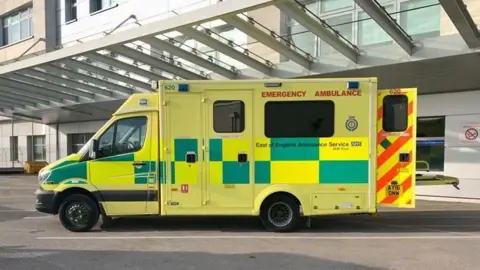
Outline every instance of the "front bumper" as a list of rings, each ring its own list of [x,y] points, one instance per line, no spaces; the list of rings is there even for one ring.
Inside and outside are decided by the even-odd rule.
[[[56,210],[54,206],[54,202],[55,192],[53,191],[47,191],[40,188],[35,191],[36,200],[35,207],[35,208],[38,212],[50,214],[56,214]]]

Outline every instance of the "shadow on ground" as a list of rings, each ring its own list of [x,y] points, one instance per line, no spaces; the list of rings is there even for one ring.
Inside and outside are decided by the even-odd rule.
[[[38,217],[46,215],[38,212],[37,212],[26,210],[8,207],[0,205],[0,222],[7,222],[24,219],[26,217]]]
[[[236,254],[215,254],[203,252],[154,252],[124,251],[94,251],[84,250],[80,251],[70,250],[26,249],[19,247],[0,247],[0,268],[9,270],[32,269],[47,269],[51,270],[62,269],[114,269],[118,270],[125,269],[166,269],[170,270],[181,269],[197,269],[202,270],[225,269],[233,270],[240,269],[300,269],[304,270],[313,269],[363,269],[368,270],[382,269],[363,265],[316,258],[290,253],[258,253]]]
[[[304,226],[298,231],[309,233],[315,232],[338,233],[394,233],[429,232],[433,230],[437,230],[457,232],[480,232],[480,210],[473,210],[471,211],[437,211],[393,212],[381,213],[377,216],[348,215],[340,216],[331,216],[317,217],[312,219],[310,227]],[[122,218],[114,219],[112,223],[107,226],[103,226],[100,218],[98,231],[123,232],[154,231],[211,231],[234,232],[263,232],[264,230],[261,223],[258,218],[246,217],[145,217],[143,218]]]

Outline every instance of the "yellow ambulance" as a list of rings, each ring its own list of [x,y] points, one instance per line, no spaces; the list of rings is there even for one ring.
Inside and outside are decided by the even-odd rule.
[[[305,218],[318,215],[375,213],[380,205],[411,208],[415,206],[416,166],[416,89],[377,90],[377,78],[331,78],[325,79],[214,80],[194,81],[158,81],[155,93],[144,93],[131,95],[111,118],[78,153],[63,158],[45,167],[39,174],[39,187],[36,193],[36,211],[58,215],[64,228],[76,232],[87,231],[97,224],[100,216],[107,222],[113,217],[141,216],[220,215],[238,215],[259,216],[266,229],[278,232],[295,230]],[[458,184],[458,179],[440,176],[423,178],[436,184]]]

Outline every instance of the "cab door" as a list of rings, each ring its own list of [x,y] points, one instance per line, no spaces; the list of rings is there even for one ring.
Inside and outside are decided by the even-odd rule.
[[[377,181],[376,185],[377,197],[377,204],[385,206],[392,206],[406,208],[411,208],[415,207],[415,201],[416,141],[416,125],[417,119],[416,106],[417,90],[413,88],[407,89],[399,89],[379,90],[377,103],[378,107],[377,140]]]
[[[164,155],[166,159],[165,168],[167,181],[166,185],[167,193],[165,214],[169,215],[176,214],[189,214],[196,213],[202,206],[202,178],[203,158],[202,149],[204,121],[202,107],[202,97],[201,93],[189,92],[172,92],[165,95],[166,104],[164,105],[165,121]]]
[[[89,179],[92,185],[98,189],[98,197],[105,209],[108,215],[141,215],[147,213],[147,203],[158,204],[158,192],[154,189],[149,188],[149,179],[155,179],[157,169],[154,162],[152,162],[151,148],[155,146],[152,141],[152,122],[156,120],[156,114],[152,112],[143,112],[145,113],[132,114],[116,117],[104,131],[94,140],[98,141],[98,152],[96,158],[88,161],[88,169]]]
[[[216,91],[212,90],[205,93],[206,144],[205,157],[206,161],[205,168],[206,172],[205,181],[206,185],[205,196],[205,206],[211,210],[224,209],[230,213],[238,213],[244,211],[250,211],[253,206],[253,179],[252,174],[253,152],[253,134],[252,121],[253,117],[252,98],[253,91],[249,90],[242,90]]]

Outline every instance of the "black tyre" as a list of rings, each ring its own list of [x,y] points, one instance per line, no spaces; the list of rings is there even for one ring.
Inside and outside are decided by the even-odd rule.
[[[285,195],[277,195],[269,198],[263,203],[260,215],[261,220],[264,226],[268,231],[277,232],[288,232],[293,231],[298,228],[301,220],[299,205],[295,199],[291,196]]]
[[[68,230],[74,232],[86,232],[90,230],[97,224],[99,217],[99,211],[97,203],[89,197],[85,195],[81,194],[74,194],[65,198],[61,203],[59,209],[59,218],[63,226]]]

